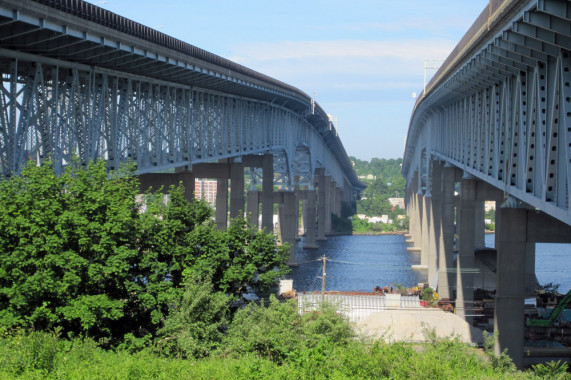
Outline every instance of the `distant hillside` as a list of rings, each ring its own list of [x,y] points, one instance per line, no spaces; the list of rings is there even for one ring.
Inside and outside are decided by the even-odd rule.
[[[363,160],[361,160],[351,156],[350,159],[358,176],[366,176],[370,174],[378,178],[380,177],[390,181],[401,177],[401,172],[402,158],[392,159],[386,159],[372,158],[370,162]]]
[[[406,183],[401,173],[402,158],[392,159],[385,159],[373,158],[370,162],[356,158],[351,156],[350,159],[357,174],[361,181],[369,184],[368,188],[362,192],[363,196],[371,195],[382,196],[383,198],[394,197],[404,197]]]
[[[403,218],[406,211],[394,206],[389,202],[389,198],[403,198],[405,193],[406,182],[401,173],[402,158],[394,159],[383,159],[373,158],[370,162],[358,159],[354,157],[349,157],[355,170],[361,181],[368,185],[366,189],[361,192],[361,199],[357,201],[357,214],[363,214],[368,217],[387,215],[389,219],[393,221],[393,224],[375,223],[369,223],[365,220],[353,219],[353,231],[358,233],[381,232],[404,230],[408,229],[408,221]]]

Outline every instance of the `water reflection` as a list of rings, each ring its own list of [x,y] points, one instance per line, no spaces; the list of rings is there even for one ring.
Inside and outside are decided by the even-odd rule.
[[[300,265],[293,268],[291,277],[294,281],[294,288],[298,291],[313,291],[321,289],[321,281],[322,263],[320,259],[324,254],[328,259],[326,269],[326,290],[359,291],[372,291],[376,285],[382,286],[399,283],[408,286],[413,286],[423,280],[418,272],[411,269],[411,265],[420,264],[420,255],[407,253],[405,239],[403,235],[382,235],[380,236],[337,236],[329,237],[327,241],[320,242],[320,248],[316,250],[303,250],[303,240],[297,244],[296,260]],[[571,287],[571,279],[569,268],[571,264],[571,244],[536,244],[536,273],[540,284],[545,284],[549,282],[560,284],[560,291],[564,293]],[[494,246],[494,235],[486,235],[486,244],[489,248]]]
[[[320,258],[324,255],[329,259],[326,266],[326,290],[361,291],[372,291],[376,285],[382,286],[399,283],[408,286],[416,285],[420,280],[419,274],[411,269],[411,265],[419,264],[420,255],[407,253],[405,239],[403,235],[383,235],[381,236],[338,236],[328,237],[328,241],[320,242],[320,248],[316,250],[303,250],[303,240],[297,246],[296,260],[300,265],[293,268],[292,275],[294,282],[294,288],[298,291],[312,291],[321,289],[322,262]]]

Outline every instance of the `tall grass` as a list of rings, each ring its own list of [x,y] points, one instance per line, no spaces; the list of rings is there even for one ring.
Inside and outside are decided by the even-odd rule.
[[[93,340],[77,338],[71,341],[60,339],[56,333],[20,332],[3,336],[0,340],[0,378],[43,379],[260,379],[344,379],[352,378],[371,379],[387,378],[398,379],[481,379],[536,378],[532,372],[523,373],[510,369],[496,368],[482,355],[469,346],[454,340],[436,340],[422,345],[403,342],[390,344],[379,341],[371,343],[354,340],[342,345],[332,344],[326,340],[318,344],[289,352],[280,363],[253,352],[245,352],[238,356],[226,357],[221,354],[201,359],[176,359],[161,357],[149,348],[133,354],[123,350],[109,351],[100,348]]]

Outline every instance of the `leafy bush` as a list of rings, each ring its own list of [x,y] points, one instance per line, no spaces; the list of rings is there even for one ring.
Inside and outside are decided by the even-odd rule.
[[[35,370],[41,373],[48,373],[54,369],[56,365],[56,358],[58,350],[58,338],[59,332],[46,333],[33,331],[28,333],[18,331],[13,334],[8,335],[0,340],[0,367],[5,371],[14,375],[19,375],[30,369]]]
[[[503,372],[512,372],[515,370],[515,366],[507,353],[507,349],[504,350],[500,355],[496,355],[494,349],[495,342],[497,339],[497,331],[493,335],[489,335],[486,331],[483,332],[484,342],[484,349],[490,361],[490,363],[493,368]]]
[[[539,376],[558,376],[562,370],[539,372],[521,372],[494,367],[471,347],[452,339],[441,339],[435,336],[426,344],[372,342],[367,342],[351,339],[337,345],[325,336],[311,343],[297,342],[288,343],[298,347],[287,353],[279,363],[254,352],[235,352],[230,356],[212,356],[198,360],[174,359],[156,355],[155,351],[147,349],[134,353],[122,350],[113,351],[101,349],[93,340],[76,338],[68,341],[58,339],[57,333],[36,332],[32,333],[18,332],[0,337],[0,378],[21,379],[101,378],[126,379],[186,378],[211,379],[249,379],[253,378],[276,379],[311,379],[315,378],[346,379],[352,378],[367,379],[391,378],[396,379],[495,379],[535,378]],[[270,319],[274,325],[273,332],[285,332],[286,328],[278,329],[275,325],[291,326],[291,305],[285,302],[283,318],[281,322],[275,304],[272,312],[269,307],[256,311],[261,314],[272,314]],[[303,329],[293,327],[297,335]],[[278,335],[283,342],[286,337]],[[315,320],[314,314],[309,320]],[[295,337],[303,338],[303,334]]]
[[[221,292],[214,293],[212,284],[208,281],[199,282],[195,279],[189,279],[186,283],[182,300],[174,306],[166,320],[164,326],[159,332],[158,351],[166,355],[187,358],[209,356],[218,346],[222,339],[222,334],[228,321],[228,298]]]
[[[552,360],[552,361],[546,363],[542,363],[532,366],[532,371],[535,375],[539,376],[544,379],[560,379],[571,378],[571,375],[567,374],[569,367],[567,363],[559,361],[556,362]]]
[[[323,342],[334,345],[346,345],[353,336],[354,332],[345,317],[339,315],[333,307],[325,304],[321,310],[300,315],[295,300],[280,303],[275,297],[271,296],[268,306],[263,304],[259,305],[253,304],[237,312],[228,331],[228,335],[224,343],[225,349],[224,354],[233,356],[248,354],[255,354],[281,364],[289,356],[301,351],[314,348]]]

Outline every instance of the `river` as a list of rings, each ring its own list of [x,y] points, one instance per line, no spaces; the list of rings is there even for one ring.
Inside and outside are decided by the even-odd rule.
[[[297,244],[296,259],[299,265],[293,268],[291,277],[294,281],[293,287],[298,291],[311,291],[320,290],[322,285],[321,275],[322,271],[322,263],[320,259],[324,254],[327,258],[326,267],[326,290],[355,291],[372,291],[375,286],[387,286],[399,284],[412,287],[422,280],[419,272],[411,269],[411,265],[420,264],[420,255],[407,253],[404,235],[389,235],[369,236],[353,235],[351,236],[330,236],[327,241],[320,242],[320,248],[315,250],[303,250],[303,240]],[[560,291],[564,293],[571,288],[571,244],[536,244],[536,274],[540,284],[552,283],[560,285]],[[494,235],[486,235],[486,245],[490,247],[494,246]]]

